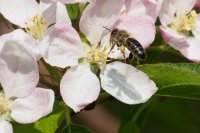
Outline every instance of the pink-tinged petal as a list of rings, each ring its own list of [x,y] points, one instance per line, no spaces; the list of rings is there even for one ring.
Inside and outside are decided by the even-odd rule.
[[[199,47],[200,39],[200,31],[193,32],[194,36],[193,37],[189,37],[183,36],[177,33],[176,31],[164,26],[160,26],[161,32],[164,39],[166,43],[167,43],[174,48],[179,51],[187,58],[195,62],[200,62],[200,51]]]
[[[28,19],[33,17],[34,15],[38,14],[40,10],[37,2],[35,1],[37,0],[0,0],[0,13],[7,19],[14,24],[18,25],[22,27],[24,27],[26,26],[25,23]]]
[[[166,26],[170,24],[175,20],[173,19],[177,16],[178,17],[190,11],[194,6],[197,1],[198,0],[164,0],[162,4],[162,5],[159,15],[160,20],[163,26],[164,25]]]
[[[177,50],[179,50],[179,51],[183,49],[188,48],[189,45],[187,41],[187,37],[183,36],[179,34],[174,30],[166,26],[160,26],[161,31],[163,39],[164,39],[166,43],[167,43],[172,47]]]
[[[94,0],[88,5],[84,11],[80,20],[80,29],[87,38],[92,44],[96,44],[101,40],[102,34],[106,29],[102,27],[105,27],[112,28],[113,24],[115,23],[119,16],[120,11],[124,3],[124,0],[115,0],[113,3],[113,0]]]
[[[195,62],[200,62],[200,51],[199,47],[200,41],[200,36],[194,36],[196,37],[189,38],[187,41],[189,46],[186,48],[180,50],[180,51],[184,56],[190,60],[194,61]]]
[[[14,97],[23,97],[27,95],[31,92],[32,92],[36,85],[37,85],[39,78],[38,67],[37,62],[27,42],[31,43],[31,41],[22,31],[18,30],[17,30],[13,32],[5,35],[3,35],[8,37],[3,46],[0,55],[0,80],[2,87],[3,85],[4,92],[7,98]]]
[[[148,0],[126,0],[125,4],[126,6],[126,10],[128,15],[137,16],[150,15],[148,16],[152,17],[152,18],[155,22],[157,17],[158,17],[159,10],[160,6],[159,8],[160,5],[161,7],[160,0],[157,3],[156,0],[150,0],[152,1]]]
[[[19,123],[30,123],[34,122],[43,117],[47,115],[51,112],[53,108],[54,98],[55,98],[54,93],[53,91],[49,89],[39,88],[35,88],[35,90],[28,96],[24,98],[19,98],[15,100],[12,104],[11,109],[11,116],[13,119]]]
[[[62,23],[58,23],[60,24],[56,24],[49,34],[51,40],[50,43],[49,47],[46,54],[44,56],[45,61],[50,64],[50,65],[59,67],[64,68],[67,66],[74,66],[78,64],[78,59],[83,56],[83,51],[82,44],[81,42],[78,34],[71,25],[69,25]]]
[[[87,105],[95,101],[97,98],[99,94],[100,90],[100,85],[99,80],[96,75],[91,72],[90,67],[86,66],[78,65],[77,67],[73,67],[66,72],[63,77],[61,81],[60,88],[61,95],[65,103],[76,112],[78,112],[82,109]]]
[[[7,121],[1,118],[0,119],[0,133],[13,133],[13,129],[11,124]]]
[[[133,16],[128,15],[120,17],[120,19],[116,22],[115,27],[116,28],[127,31],[130,35],[130,37],[135,39],[140,42],[143,47],[145,48],[149,47],[150,44],[154,41],[155,35],[155,26],[153,20],[148,16]]]
[[[200,0],[197,0],[197,3],[195,4],[195,8],[199,8],[200,6]]]
[[[141,71],[137,70],[137,69],[130,65],[119,62],[114,62],[105,66],[105,68],[101,71],[100,75],[102,88],[110,94],[119,100],[125,103],[130,104],[136,104],[145,102],[156,92],[157,88],[154,82],[148,78],[148,76]]]

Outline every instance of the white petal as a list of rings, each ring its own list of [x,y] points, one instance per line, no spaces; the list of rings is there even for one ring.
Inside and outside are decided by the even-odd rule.
[[[170,28],[166,26],[161,25],[160,27],[162,36],[166,43],[168,43],[171,47],[176,48],[174,49],[181,51],[179,50],[184,49],[188,47],[189,45],[187,41],[187,37],[179,34],[178,32],[173,29]]]
[[[119,16],[120,11],[124,3],[124,0],[115,0],[115,2],[112,1],[114,0],[94,0],[88,5],[84,11],[82,16],[80,20],[80,29],[91,43],[94,44],[98,43],[100,40],[102,36],[102,34],[106,29],[102,27],[105,27],[112,28],[113,25]]]
[[[29,39],[22,35],[20,31],[16,31],[13,33],[8,34],[10,35],[6,35],[8,40],[5,43],[0,54],[0,80],[2,87],[3,85],[4,92],[7,98],[12,97],[23,97],[27,95],[34,89],[37,84],[39,79],[38,66],[35,58],[32,52],[32,51],[26,42],[24,41],[25,40],[28,41]],[[12,38],[10,40],[9,36],[10,37]],[[18,33],[18,35],[15,34]],[[13,36],[16,35],[15,37]],[[20,39],[25,39],[23,40]]]
[[[63,4],[59,2],[57,2],[57,8],[56,17],[56,21],[57,23],[64,22],[70,25],[71,25],[71,21],[67,12],[66,6]]]
[[[0,119],[0,133],[13,133],[13,129],[11,124],[7,121],[1,118]]]
[[[52,3],[52,2],[48,0],[48,2],[46,2],[40,1],[39,7],[40,5],[41,14],[44,18],[45,16],[45,21],[46,21],[48,26],[52,26],[51,25],[56,23],[56,15],[57,5],[56,3]]]
[[[48,25],[52,25],[52,24],[64,22],[70,25],[71,25],[71,21],[67,12],[66,6],[62,3],[58,1],[59,2],[52,2],[48,0],[48,1],[43,0],[41,1],[40,2],[40,7],[42,8],[43,12],[43,16],[45,16],[47,20],[48,24]]]
[[[19,98],[15,100],[12,104],[11,109],[11,117],[16,121],[20,123],[30,123],[34,122],[43,117],[47,115],[51,112],[53,108],[54,98],[54,93],[52,90],[41,88],[35,88],[35,90],[28,96],[24,98]]]
[[[81,41],[79,36],[72,26],[64,23],[58,23],[60,24],[56,24],[49,34],[51,42],[46,54],[45,54],[44,58],[46,62],[53,66],[57,66],[63,68],[64,68],[67,66],[74,66],[78,64],[78,59],[83,56],[83,50]]]
[[[7,19],[13,23],[22,27],[24,27],[26,26],[25,23],[28,19],[33,17],[35,15],[39,13],[40,11],[38,4],[36,1],[37,0],[0,0],[0,11],[6,19]]]
[[[180,50],[180,51],[184,56],[190,60],[191,60],[195,62],[200,62],[200,51],[199,46],[200,40],[200,36],[196,36],[196,37],[188,39],[187,41],[189,45],[188,47]]]
[[[125,103],[130,104],[136,104],[145,102],[156,92],[157,88],[154,82],[149,79],[147,75],[133,67],[133,66],[119,62],[114,62],[105,66],[105,68],[101,71],[100,75],[102,88],[110,94],[119,100]]]
[[[61,81],[60,89],[61,93],[61,95],[65,103],[76,112],[78,112],[82,109],[87,105],[95,101],[97,98],[99,94],[100,90],[100,85],[99,80],[95,74],[93,74],[88,66],[84,66],[80,65],[76,67],[73,67],[66,72]]]
[[[167,26],[167,25],[172,23],[176,15],[178,17],[190,11],[194,6],[197,0],[163,0],[162,6],[159,14],[160,22],[161,20],[162,25]]]
[[[114,46],[113,50],[112,50],[108,56],[109,58],[118,59],[124,59],[124,56],[122,52],[121,54],[119,47],[118,46]],[[129,57],[130,52],[126,47],[125,49],[125,56],[126,58]]]
[[[158,9],[160,8],[159,5],[161,4],[158,4],[160,0],[157,3],[156,0],[150,0],[152,1],[148,0],[126,0],[126,7],[127,13],[128,15],[137,16],[149,15],[154,21],[155,23],[157,16],[158,18]]]

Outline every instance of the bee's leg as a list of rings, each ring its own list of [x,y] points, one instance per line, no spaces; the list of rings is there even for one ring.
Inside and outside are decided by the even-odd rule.
[[[127,57],[127,61],[130,65],[132,61],[133,61],[134,57],[132,53],[130,53],[128,59]]]
[[[126,58],[125,53],[123,53],[124,61],[126,63],[127,63],[127,59]]]
[[[111,47],[110,45],[111,48],[108,54],[110,54],[110,53],[113,49],[115,45],[115,43],[111,43]]]

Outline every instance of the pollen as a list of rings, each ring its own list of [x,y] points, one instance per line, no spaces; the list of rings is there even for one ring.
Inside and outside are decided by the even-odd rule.
[[[25,31],[31,36],[35,39],[38,40],[40,40],[46,32],[47,28],[47,26],[46,17],[42,16],[38,14],[36,15],[32,18],[30,19],[25,23],[26,25]]]
[[[106,49],[104,48],[103,50],[97,49],[90,49],[92,50],[88,53],[87,58],[90,64],[95,64],[99,66],[100,67],[104,66],[106,64],[107,58],[108,57],[106,53]]]
[[[174,22],[175,23],[173,23],[169,26],[174,29],[178,32],[182,34],[189,35],[191,34],[189,33],[197,28],[196,25],[197,15],[196,11],[192,10],[192,11],[181,16],[177,18]]]
[[[2,93],[0,93],[0,116],[4,114],[10,110],[9,107],[8,101],[6,100],[4,94]]]

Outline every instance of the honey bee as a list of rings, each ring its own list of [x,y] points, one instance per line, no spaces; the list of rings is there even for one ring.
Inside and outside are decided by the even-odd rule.
[[[111,48],[110,50],[111,52],[115,45],[116,45],[121,48],[126,47],[130,52],[129,58],[130,56],[134,57],[138,60],[142,60],[142,61],[146,60],[147,56],[145,51],[141,44],[135,39],[130,37],[128,33],[129,32],[123,31],[125,30],[113,29],[112,31],[109,29],[105,27],[103,28],[105,28],[111,32],[110,40]],[[125,56],[125,49],[123,50],[120,51],[124,54],[124,58]]]

